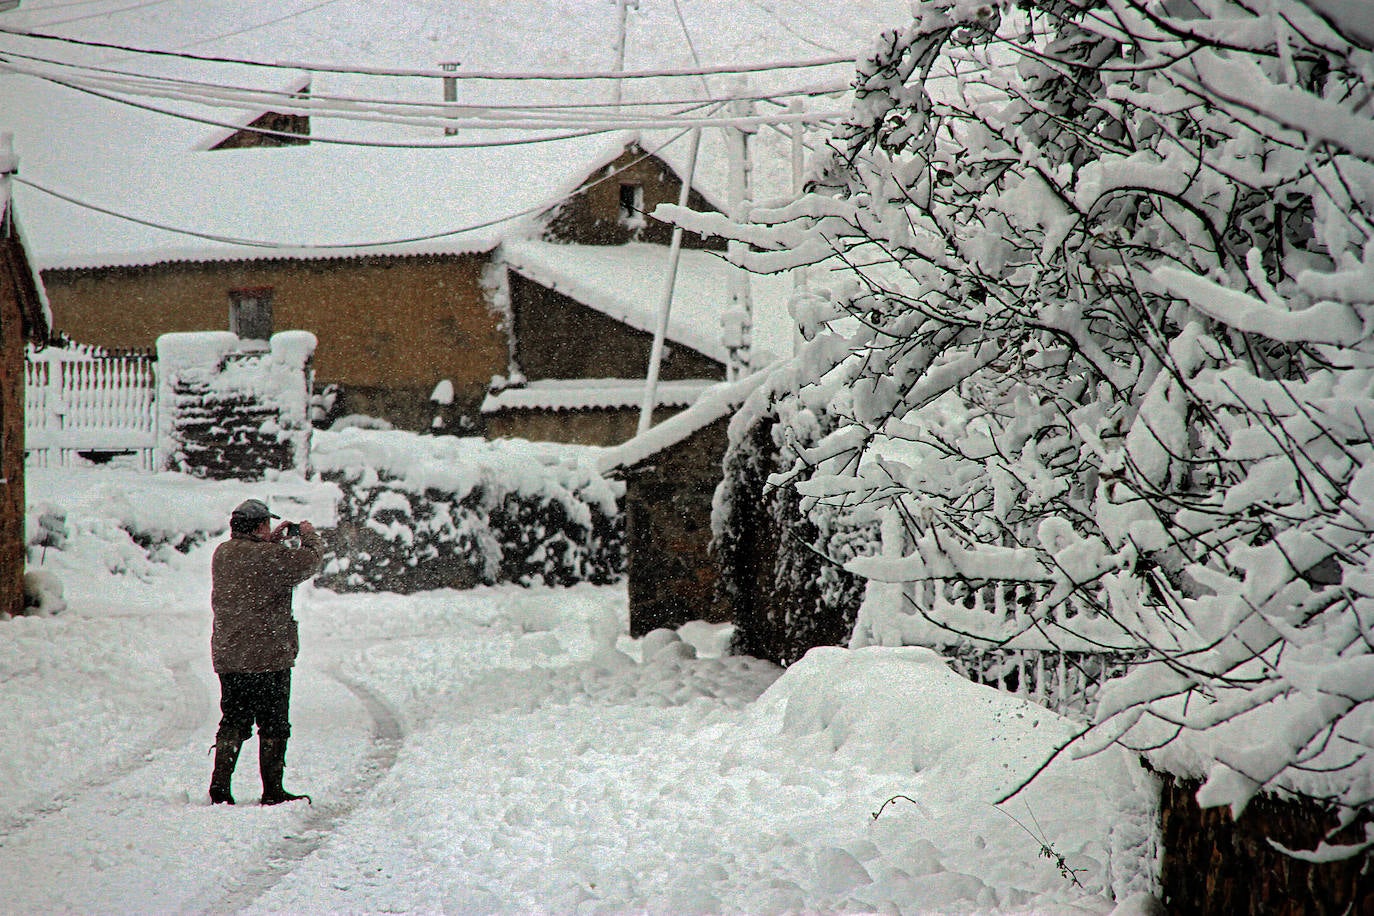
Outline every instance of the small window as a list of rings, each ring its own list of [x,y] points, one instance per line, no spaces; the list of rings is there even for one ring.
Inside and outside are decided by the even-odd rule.
[[[637,227],[643,226],[645,222],[644,205],[644,190],[642,184],[621,184],[619,190],[619,220],[622,225]]]
[[[252,287],[229,290],[230,304],[229,330],[241,339],[266,341],[271,338],[273,330],[273,295],[274,291],[272,287]]]

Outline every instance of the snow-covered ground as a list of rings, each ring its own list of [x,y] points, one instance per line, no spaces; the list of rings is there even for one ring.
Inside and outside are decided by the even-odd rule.
[[[209,663],[208,564],[219,533],[184,552],[164,547],[151,559],[119,526],[204,531],[245,495],[265,495],[290,515],[328,522],[331,489],[292,477],[254,486],[94,468],[30,472],[31,525],[41,509],[66,511],[67,542],[36,552],[32,565],[61,580],[68,608],[57,615],[0,621],[0,882],[4,912],[368,912],[531,913],[1136,912],[1153,871],[1153,796],[1146,773],[1123,752],[1056,762],[1026,791],[998,810],[992,803],[1042,760],[1071,725],[1048,711],[960,680],[932,653],[921,649],[819,649],[785,672],[764,662],[722,655],[729,631],[703,623],[629,640],[624,587],[343,595],[304,585],[296,595],[304,649],[296,671],[287,788],[313,793],[316,803],[258,808],[254,741],[247,745],[236,776],[234,809],[208,805],[209,749],[217,719],[217,683]],[[1041,838],[1076,872],[1079,888],[1041,851]],[[873,819],[885,799],[905,795]]]

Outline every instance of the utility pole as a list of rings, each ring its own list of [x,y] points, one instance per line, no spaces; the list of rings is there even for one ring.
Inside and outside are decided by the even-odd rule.
[[[0,132],[0,213],[7,217],[0,225],[0,238],[7,237],[10,232],[10,225],[8,217],[12,191],[12,184],[11,177],[18,171],[18,160],[13,149],[13,134],[9,132]]]
[[[637,433],[642,434],[651,428],[653,412],[656,406],[656,393],[681,251],[683,232],[681,225],[674,225],[671,239],[668,269],[664,284],[646,378],[644,395]],[[685,209],[689,203],[701,138],[701,127],[692,131],[692,142],[685,175],[682,180],[679,196],[679,206]]]
[[[629,9],[639,10],[639,0],[614,0],[618,9],[618,24],[616,36],[615,55],[615,72],[620,73],[624,71],[627,30],[627,13]],[[613,102],[616,109],[620,108],[622,100],[623,88],[623,78],[617,77],[614,82],[614,89]]]
[[[12,191],[12,175],[17,172],[18,162],[13,150],[13,135],[8,132],[0,132],[0,247],[13,234],[11,197]],[[0,424],[0,485],[8,485],[8,468],[5,463],[8,441],[5,437],[4,424]],[[24,370],[21,366],[18,373],[19,379],[18,384],[22,385],[24,377]],[[18,396],[22,407],[24,397],[22,390]],[[4,316],[0,314],[0,326],[4,323]],[[3,404],[0,404],[0,413],[4,412]],[[22,419],[19,427],[22,435]],[[20,462],[23,459],[21,446]]]
[[[727,380],[735,380],[747,374],[751,366],[752,304],[750,275],[743,267],[733,266],[729,276],[729,301],[722,319],[722,341],[727,352]],[[725,127],[729,174],[729,205],[731,219],[741,224],[746,218],[745,206],[749,198],[751,179],[749,135],[758,128],[745,128],[732,124]],[[753,113],[753,103],[746,99],[738,99],[730,103],[728,109],[732,118],[747,118]],[[727,246],[727,254],[732,263],[744,256],[747,248],[743,242],[732,239]],[[741,83],[739,95],[746,95],[747,86]]]

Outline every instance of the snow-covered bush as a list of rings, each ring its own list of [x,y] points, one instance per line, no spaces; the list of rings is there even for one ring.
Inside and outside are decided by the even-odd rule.
[[[53,616],[66,610],[67,606],[61,581],[57,576],[45,570],[25,571],[23,582],[25,614],[40,616]]]
[[[341,489],[337,526],[327,537],[331,551],[319,584],[339,590],[380,590],[405,592],[442,587],[465,587],[502,582],[567,585],[579,582],[608,583],[624,575],[623,534],[618,502],[624,486],[603,478],[595,471],[592,450],[576,446],[429,436],[399,431],[350,430],[317,432],[313,455],[317,472]]]
[[[804,513],[795,489],[768,485],[771,476],[793,465],[802,434],[812,443],[820,431],[816,417],[794,416],[795,402],[776,385],[764,385],[732,419],[723,477],[713,503],[713,550],[721,571],[718,587],[722,602],[730,608],[736,626],[733,651],[788,665],[816,646],[843,644],[848,641],[863,594],[862,580],[842,567],[845,561],[877,551],[877,527],[871,510],[811,502]]]
[[[923,0],[910,27],[885,34],[856,76],[854,112],[812,166],[812,192],[800,200],[753,208],[748,224],[672,209],[681,225],[749,241],[742,263],[760,272],[839,261],[853,283],[797,301],[796,315],[810,343],[799,357],[799,408],[834,420],[833,431],[800,449],[794,468],[773,477],[810,501],[883,506],[885,556],[851,561],[850,570],[895,586],[886,605],[866,601],[865,614],[925,614],[907,585],[947,581],[1020,583],[1042,595],[1033,614],[991,644],[1032,635],[1050,645],[1084,639],[1147,658],[1105,691],[1081,750],[1119,741],[1153,753],[1157,765],[1207,779],[1199,800],[1240,810],[1258,790],[1294,791],[1352,811],[1374,804],[1374,677],[1374,582],[1366,572],[1374,553],[1374,338],[1374,130],[1368,112],[1374,61],[1353,4],[1228,0],[1031,0],[1018,4]]]

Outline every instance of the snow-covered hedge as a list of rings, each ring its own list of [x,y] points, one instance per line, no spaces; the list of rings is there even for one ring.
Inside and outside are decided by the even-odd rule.
[[[814,503],[804,510],[795,489],[768,485],[769,477],[792,466],[799,429],[819,435],[818,418],[795,416],[795,402],[776,393],[788,387],[780,376],[779,383],[758,388],[732,420],[723,478],[713,504],[713,550],[720,564],[719,596],[731,610],[736,627],[733,650],[786,665],[801,659],[811,647],[847,644],[863,594],[863,581],[840,566],[846,560],[878,552],[876,516],[862,507],[850,512],[825,503]]]
[[[604,479],[595,469],[595,450],[584,447],[510,440],[498,441],[356,429],[316,432],[312,456],[317,473],[341,488],[337,527],[327,535],[331,551],[319,584],[338,590],[410,592],[441,587],[465,587],[502,582],[567,585],[579,582],[608,583],[623,576],[625,565],[619,501],[624,485]]]

